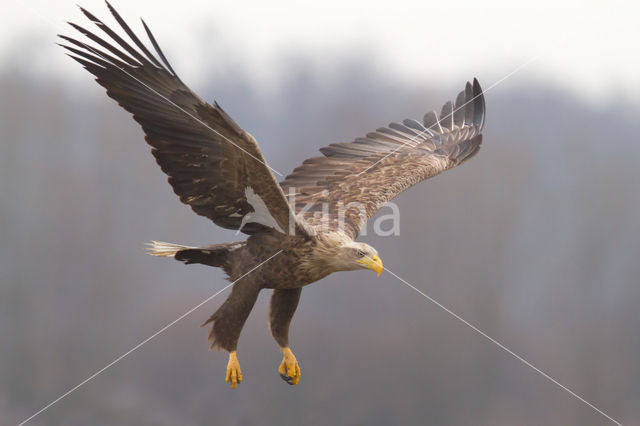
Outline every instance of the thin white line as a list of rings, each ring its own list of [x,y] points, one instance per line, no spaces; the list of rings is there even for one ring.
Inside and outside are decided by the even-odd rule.
[[[63,394],[17,425],[21,426],[28,422],[88,382],[142,346],[196,310],[214,298],[228,288],[282,252],[280,249],[279,251],[244,274],[239,278],[226,286],[180,316],[176,319],[160,329],[152,335],[139,343],[131,349],[120,356]]]
[[[609,420],[618,425],[623,425],[570,389],[511,350],[431,297],[403,279],[385,267],[387,272],[430,301],[517,359]],[[23,425],[55,404],[148,342],[211,300],[238,281],[282,252],[282,249],[234,281],[229,284],[147,338],[78,384],[22,422],[18,426]],[[248,152],[175,103],[117,65],[111,64],[141,84],[145,87],[241,150],[282,177],[282,174]],[[540,52],[539,54],[526,61],[484,90],[482,94],[486,93],[528,65],[542,56],[544,52]],[[412,142],[432,128],[434,124],[402,144],[412,146]],[[82,42],[79,42],[89,50],[111,63],[108,59],[103,56],[100,51]],[[359,175],[367,171],[402,147],[401,145],[363,171]],[[477,98],[476,96],[444,117],[447,118]],[[44,19],[44,17],[36,12],[37,15]],[[51,21],[45,18],[52,25]]]
[[[582,402],[612,422],[620,426],[622,426],[622,424],[571,390],[543,371],[536,367],[528,361],[511,350],[498,341],[491,337],[481,330],[431,297],[391,271],[385,266],[384,270],[385,270],[393,276],[430,301],[457,319],[514,357],[540,374],[544,377]]]
[[[509,73],[489,86],[487,89],[483,90],[481,94],[474,97],[445,116],[438,119],[438,121],[411,138],[407,141],[401,141],[402,144],[362,171],[356,175],[359,176],[372,168],[390,156],[403,147],[408,145],[412,147],[416,147],[412,143],[415,139],[421,136],[431,129],[443,119],[450,117],[456,112],[475,100],[477,97],[482,96],[487,92],[494,88],[505,80],[521,70],[532,62],[537,60],[546,53],[546,50],[541,52],[518,66]],[[439,134],[439,138],[443,135]]]

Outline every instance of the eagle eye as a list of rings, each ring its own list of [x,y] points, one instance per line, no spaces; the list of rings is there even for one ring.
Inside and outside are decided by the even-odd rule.
[[[365,255],[365,254],[362,250],[358,250],[358,256],[360,257],[364,257]]]

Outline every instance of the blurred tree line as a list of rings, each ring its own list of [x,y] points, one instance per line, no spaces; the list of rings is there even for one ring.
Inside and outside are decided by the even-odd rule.
[[[401,210],[400,236],[381,238],[369,233],[365,240],[376,247],[389,268],[626,425],[640,416],[640,340],[639,333],[640,219],[638,110],[628,104],[597,109],[540,82],[487,93],[488,116],[483,148],[474,160],[404,193],[396,200]],[[79,81],[6,69],[0,76],[0,424],[19,422],[226,284],[220,271],[145,256],[143,244],[152,238],[194,245],[234,240],[234,233],[220,230],[179,203],[150,154],[139,126],[89,79]],[[262,295],[243,332],[238,350],[246,380],[233,392],[223,383],[225,355],[207,351],[206,331],[197,327],[227,296],[223,294],[33,420],[32,424],[240,425],[537,424],[607,424],[605,419],[386,273],[381,279],[364,272],[336,274],[305,289],[292,328],[292,343],[304,373],[299,387],[288,387],[276,375],[280,356],[266,326],[266,292]],[[209,100],[217,99],[232,117],[258,139],[271,166],[286,173],[327,143],[351,140],[390,121],[420,116],[455,96],[459,87],[436,88],[394,80],[355,61],[336,66],[331,75],[320,75],[299,56],[275,93],[257,92],[248,77],[230,72],[215,76],[206,88],[191,87]]]

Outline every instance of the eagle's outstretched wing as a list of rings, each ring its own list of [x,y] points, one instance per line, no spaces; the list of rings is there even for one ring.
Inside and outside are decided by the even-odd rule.
[[[290,208],[281,188],[267,166],[255,139],[234,122],[217,104],[209,105],[186,86],[172,69],[144,21],[144,28],[156,52],[158,58],[143,44],[112,6],[107,3],[111,13],[135,46],[130,44],[92,14],[81,8],[82,12],[109,37],[103,38],[75,24],[70,24],[100,48],[95,47],[64,35],[59,36],[70,44],[63,46],[70,52],[70,56],[81,64],[96,77],[96,81],[107,89],[107,94],[133,115],[145,132],[147,142],[153,147],[152,152],[161,168],[169,177],[169,182],[182,202],[189,205],[197,214],[207,217],[221,227],[238,230],[243,216],[253,210],[246,199],[246,189],[250,188],[262,198],[279,227],[284,230],[289,230]],[[248,223],[241,231],[250,234],[263,229],[262,225]]]
[[[421,181],[459,164],[472,156],[479,150],[485,116],[485,104],[483,94],[478,81],[474,79],[473,84],[467,82],[465,89],[457,96],[455,104],[448,102],[443,106],[439,119],[435,112],[428,112],[421,123],[415,120],[406,120],[402,123],[392,123],[386,128],[380,128],[364,137],[348,143],[335,143],[321,149],[324,157],[308,158],[281,183],[285,193],[295,194],[296,210],[317,231],[342,229],[353,238],[357,236],[365,222],[382,206],[401,192]]]

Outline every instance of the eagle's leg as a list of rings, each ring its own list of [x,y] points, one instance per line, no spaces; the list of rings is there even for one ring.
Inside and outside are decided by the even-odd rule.
[[[283,354],[283,359],[278,369],[281,378],[291,385],[296,385],[299,381],[301,376],[301,372],[296,358],[289,347],[288,336],[289,326],[298,304],[301,292],[301,288],[296,289],[274,289],[270,302],[269,321],[272,334],[279,346]]]
[[[209,335],[209,339],[211,343],[211,348],[223,349],[229,352],[229,359],[226,372],[225,381],[231,384],[234,389],[242,380],[242,375],[240,365],[237,356],[237,344],[241,331],[246,320],[255,303],[259,292],[262,287],[258,282],[255,282],[248,278],[244,278],[234,284],[231,293],[227,299],[220,307],[202,326],[212,323],[211,331]]]

